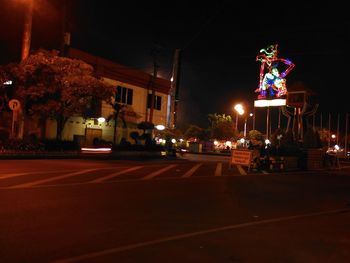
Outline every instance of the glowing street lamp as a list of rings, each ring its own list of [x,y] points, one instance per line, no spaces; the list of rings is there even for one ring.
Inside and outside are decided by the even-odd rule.
[[[156,125],[155,128],[160,131],[164,130],[165,128],[165,126],[163,125]]]
[[[236,110],[236,116],[235,127],[237,131],[238,128],[238,115],[242,115],[244,114],[244,110],[242,104],[236,104],[234,107],[235,112]]]
[[[103,123],[107,120],[103,117],[100,117],[97,119],[99,124],[102,123]]]

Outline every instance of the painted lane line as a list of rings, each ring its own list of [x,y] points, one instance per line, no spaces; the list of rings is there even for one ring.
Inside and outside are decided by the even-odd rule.
[[[203,163],[198,163],[200,164],[197,164],[189,170],[182,176],[183,178],[187,177],[191,177],[195,172]]]
[[[327,215],[335,214],[340,213],[346,213],[350,212],[350,209],[339,209],[335,210],[332,210],[292,216],[283,217],[271,219],[262,220],[251,222],[238,224],[215,228],[194,232],[172,236],[167,237],[159,239],[127,245],[90,253],[74,257],[58,260],[51,263],[63,263],[82,262],[85,260],[117,253],[135,249],[159,244],[184,239],[186,239],[198,236],[230,230],[244,228],[252,226],[262,225],[271,223],[275,223],[311,217]]]
[[[161,174],[162,173],[163,173],[168,170],[169,170],[177,166],[176,164],[172,164],[172,165],[167,166],[164,168],[154,172],[142,178],[142,180],[146,180],[151,179]]]
[[[246,171],[243,169],[241,165],[236,165],[236,166],[238,170],[241,175],[247,175]]]
[[[134,167],[121,171],[116,172],[106,176],[99,178],[96,179],[88,182],[89,183],[99,183],[107,180],[118,176],[124,174],[140,169],[144,167],[145,166],[138,166]]]
[[[52,171],[32,171],[16,173],[11,173],[5,174],[0,176],[0,180],[3,179],[11,178],[12,177],[16,177],[24,175],[31,175],[44,174],[57,173],[58,171],[56,170]],[[70,172],[73,170],[62,170],[64,171],[59,171],[59,172],[63,173],[64,172]]]
[[[35,186],[41,184],[67,178],[79,175],[93,171],[99,170],[97,169],[85,169],[80,171],[79,171],[62,175],[44,179],[31,182],[7,187],[9,189],[19,188],[23,188]]]
[[[13,173],[11,174],[5,174],[0,176],[0,179],[5,179],[9,178],[16,177],[29,174],[31,173]]]
[[[222,164],[223,163],[219,162],[216,167],[215,174],[215,176],[221,176],[222,174]]]

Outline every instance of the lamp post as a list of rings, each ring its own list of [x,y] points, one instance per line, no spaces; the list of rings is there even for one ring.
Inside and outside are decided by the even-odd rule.
[[[34,0],[28,0],[28,4],[26,14],[25,12],[24,27],[22,43],[22,47],[21,60],[23,60],[27,58],[29,54],[31,42],[32,27],[32,23],[33,11]]]
[[[244,114],[244,110],[242,104],[236,104],[234,107],[235,112],[236,110],[236,116],[235,127],[237,131],[238,129],[238,115],[242,115]]]

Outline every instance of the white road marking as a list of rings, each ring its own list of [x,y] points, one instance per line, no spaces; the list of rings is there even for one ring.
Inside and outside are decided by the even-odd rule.
[[[124,174],[140,169],[144,167],[145,166],[137,166],[125,170],[116,172],[106,176],[99,178],[93,180],[88,182],[89,183],[99,183],[107,180],[118,176]]]
[[[1,174],[0,179],[5,179],[9,178],[16,177],[29,174],[31,173],[11,173],[13,174],[8,174],[2,175]]]
[[[62,259],[51,263],[66,263],[77,262],[108,255],[135,249],[168,242],[184,239],[190,238],[194,237],[228,230],[237,229],[253,226],[262,225],[271,223],[275,223],[297,219],[326,215],[340,213],[350,212],[350,209],[338,209],[336,210],[332,210],[299,215],[291,216],[269,219],[250,222],[233,225],[231,225],[215,228],[194,232],[172,236],[167,237],[159,239],[127,245],[90,253],[74,257]]]
[[[238,170],[241,175],[247,175],[246,171],[243,169],[241,165],[236,165],[236,166]]]
[[[26,175],[46,174],[61,172],[60,173],[66,172],[70,172],[73,170],[66,170],[60,171],[56,170],[52,171],[48,170],[50,171],[30,171],[18,173],[12,173],[4,174],[0,176],[0,179],[5,179],[13,177],[21,176]]]
[[[66,174],[58,176],[48,178],[35,181],[27,183],[16,185],[8,187],[6,187],[10,189],[17,188],[23,188],[35,186],[41,184],[67,178],[86,173],[97,170],[99,169],[85,169],[79,171]]]
[[[222,174],[222,163],[220,162],[218,163],[217,164],[215,172],[215,176],[221,176]]]
[[[173,165],[169,165],[164,168],[149,174],[146,176],[142,178],[142,180],[146,180],[151,179],[161,174],[161,173],[165,173],[164,172],[177,166],[176,164],[171,164]]]
[[[194,173],[203,163],[198,163],[189,170],[182,176],[183,178],[187,177],[191,177]]]

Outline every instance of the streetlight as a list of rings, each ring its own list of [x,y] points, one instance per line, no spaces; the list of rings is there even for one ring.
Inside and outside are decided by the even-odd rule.
[[[247,128],[247,116],[245,116],[244,129],[244,138],[246,138]]]
[[[33,11],[34,0],[28,0],[28,9],[25,14],[24,25],[23,37],[22,42],[22,47],[21,60],[23,60],[27,58],[29,54],[31,42],[32,27],[32,23]]]
[[[234,107],[235,112],[236,110],[236,116],[235,127],[237,131],[238,128],[238,115],[242,115],[244,114],[244,110],[242,104],[236,104]]]

